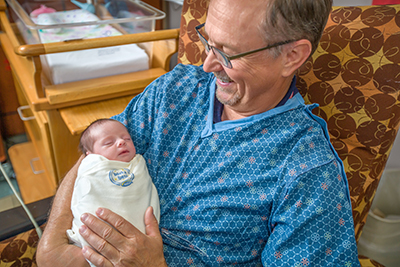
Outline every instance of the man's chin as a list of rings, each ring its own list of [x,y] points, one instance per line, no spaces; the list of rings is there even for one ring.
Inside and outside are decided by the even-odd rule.
[[[221,103],[224,105],[233,106],[237,104],[240,100],[240,97],[235,94],[233,95],[224,91],[217,87],[216,96],[220,103]]]

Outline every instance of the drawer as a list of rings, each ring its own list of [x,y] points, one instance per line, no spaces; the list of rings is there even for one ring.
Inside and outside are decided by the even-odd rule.
[[[44,168],[37,154],[32,142],[27,142],[14,145],[8,151],[15,173],[21,195],[22,198],[25,204],[31,203],[54,195],[56,191],[56,187],[52,178],[45,172],[40,171]]]

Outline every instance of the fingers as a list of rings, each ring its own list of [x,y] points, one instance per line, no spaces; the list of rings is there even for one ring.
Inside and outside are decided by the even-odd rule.
[[[160,235],[160,233],[158,223],[156,217],[155,217],[153,212],[153,208],[151,207],[152,206],[148,207],[145,213],[145,217],[144,220],[145,224],[146,234],[153,237],[159,237]]]
[[[90,262],[96,266],[101,267],[112,267],[113,265],[112,263],[105,258],[100,255],[94,251],[94,250],[89,247],[85,246],[84,248],[83,246],[82,252],[85,258],[90,261]]]
[[[98,217],[111,225],[117,230],[124,236],[128,238],[130,238],[134,237],[138,235],[142,235],[142,232],[135,227],[129,222],[119,215],[106,208],[100,208],[96,210],[96,214]],[[118,245],[116,240],[121,238],[113,235],[106,239],[110,242],[110,243]],[[113,237],[115,237],[118,239],[113,239]]]
[[[112,251],[111,247],[120,248],[124,246],[126,242],[126,238],[135,238],[139,235],[143,235],[144,234],[122,217],[105,208],[99,208],[96,212],[96,214],[101,220],[90,214],[85,214],[81,217],[81,221],[88,227],[82,227],[82,231],[90,230],[89,231],[81,234],[88,243],[92,245],[92,247],[104,255],[115,256],[116,252]]]
[[[144,234],[131,224],[120,216],[107,209],[101,208],[96,211],[98,218],[90,214],[80,217],[84,224],[80,229],[81,236],[94,248],[86,248],[83,250],[84,256],[96,266],[105,267],[112,266],[109,264],[117,265],[122,262],[129,266],[166,266],[165,260],[163,254],[163,248],[161,235],[160,235],[156,218],[154,217],[152,208],[147,209],[145,215],[145,222],[147,235]]]
[[[119,232],[114,230],[111,226],[100,220],[94,216],[90,214],[85,214],[80,218],[84,224],[78,229],[81,235],[93,248],[101,254],[106,256],[109,259],[113,259],[118,258],[118,250],[112,245],[106,241],[111,240],[123,240]]]

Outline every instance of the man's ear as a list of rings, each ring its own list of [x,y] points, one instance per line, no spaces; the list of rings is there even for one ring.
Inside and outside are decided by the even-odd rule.
[[[310,41],[305,39],[301,39],[301,40],[295,42],[291,45],[289,44],[287,49],[283,49],[284,57],[284,68],[282,74],[285,78],[286,77],[292,76],[295,71],[302,66],[303,63],[307,60],[310,55],[312,50],[312,46]]]

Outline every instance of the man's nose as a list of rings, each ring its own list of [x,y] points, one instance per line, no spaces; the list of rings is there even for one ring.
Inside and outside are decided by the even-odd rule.
[[[224,69],[222,65],[216,57],[213,51],[211,49],[207,54],[203,64],[203,70],[206,72],[218,72]]]

